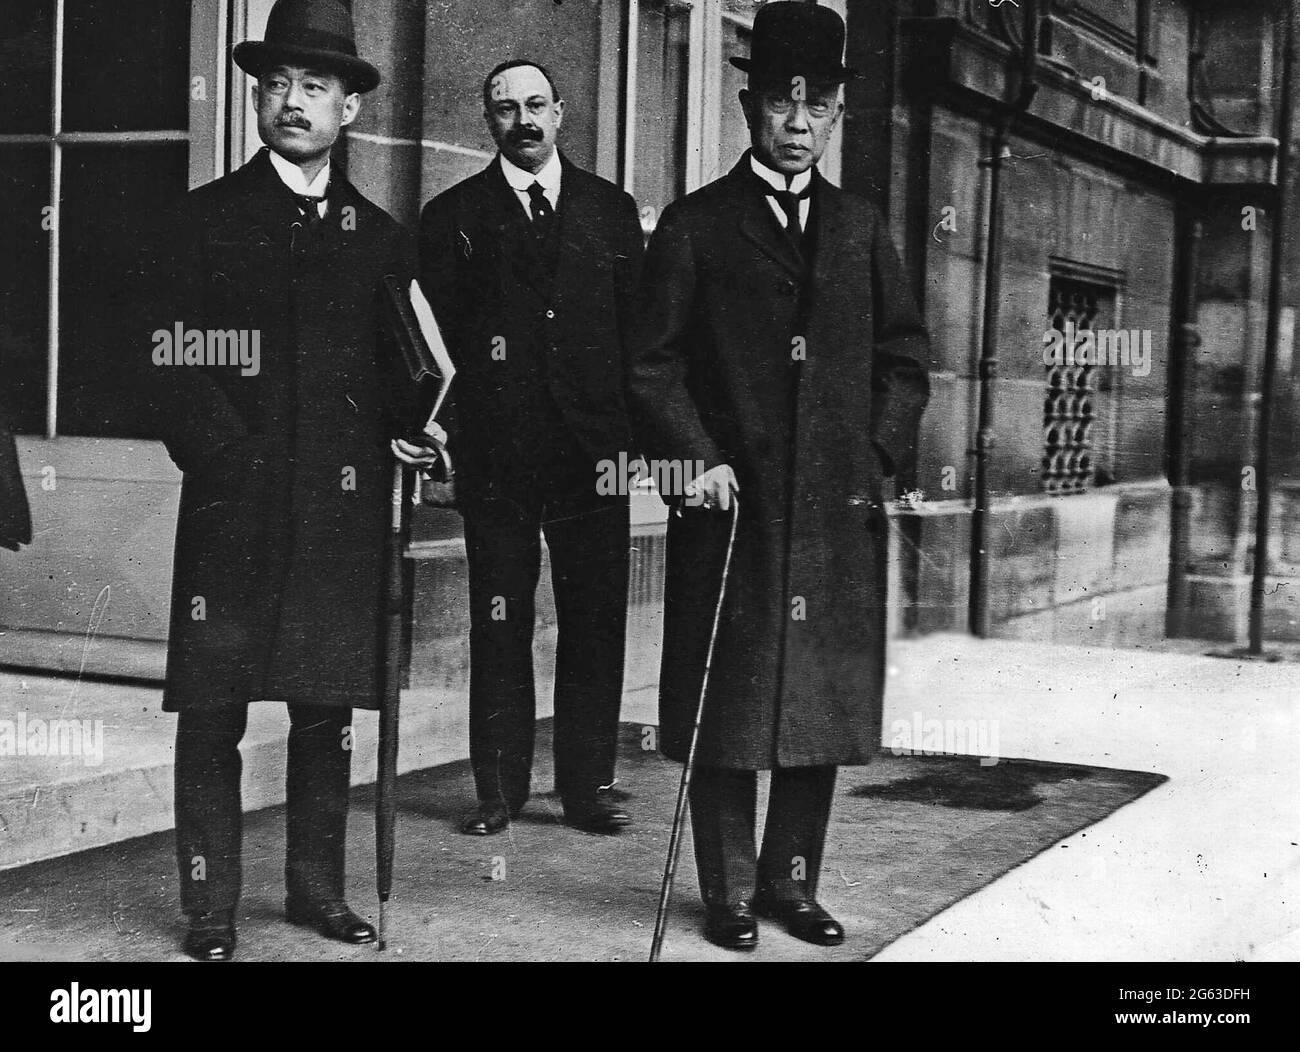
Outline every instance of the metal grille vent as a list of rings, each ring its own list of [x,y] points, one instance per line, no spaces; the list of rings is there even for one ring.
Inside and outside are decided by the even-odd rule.
[[[1046,365],[1047,388],[1043,411],[1044,450],[1041,467],[1042,489],[1050,494],[1065,495],[1086,491],[1093,484],[1095,469],[1094,445],[1099,406],[1096,364],[1074,364],[1072,352],[1083,344],[1086,332],[1097,328],[1102,314],[1108,312],[1113,303],[1113,291],[1094,284],[1054,276],[1050,283],[1048,313],[1051,327],[1061,333],[1065,343],[1064,361]]]

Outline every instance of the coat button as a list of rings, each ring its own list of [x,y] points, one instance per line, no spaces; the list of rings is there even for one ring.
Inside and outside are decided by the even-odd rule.
[[[549,319],[555,319],[555,311],[547,309],[545,316]]]

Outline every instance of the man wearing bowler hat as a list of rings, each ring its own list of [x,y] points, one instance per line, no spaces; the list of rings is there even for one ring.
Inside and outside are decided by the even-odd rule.
[[[390,439],[411,432],[422,408],[400,363],[380,334],[378,287],[387,273],[408,281],[414,270],[414,247],[404,230],[331,167],[331,148],[381,74],[356,54],[351,17],[338,0],[277,0],[263,41],[238,44],[234,61],[257,82],[251,89],[264,148],[244,167],[189,194],[164,220],[144,259],[148,325],[156,345],[138,353],[141,407],[184,475],[178,524],[164,709],[179,713],[175,761],[176,836],[182,907],[190,919],[185,951],[199,960],[226,960],[235,952],[235,912],[241,888],[241,742],[251,701],[280,701],[288,705],[286,911],[288,920],[345,943],[370,943],[376,934],[343,900],[353,707],[376,709],[380,699],[383,550],[390,483]],[[180,332],[216,330],[237,333],[243,353],[235,364],[164,343],[173,325]],[[394,445],[410,463],[428,460],[405,439]]]
[[[844,22],[827,7],[781,1],[763,6],[755,18],[751,58],[731,60],[749,76],[740,100],[753,144],[729,174],[666,208],[648,249],[629,376],[634,427],[651,457],[703,462],[707,471],[695,481],[704,507],[679,506],[670,514],[660,710],[662,751],[685,760],[699,694],[734,500],[740,507],[732,566],[710,674],[690,802],[697,868],[706,909],[705,937],[730,949],[753,949],[759,937],[755,915],[773,918],[799,939],[826,946],[843,942],[844,929],[815,899],[838,764],[865,764],[880,745],[885,637],[886,535],[882,480],[912,476],[916,425],[928,394],[927,339],[884,223],[872,205],[829,184],[815,168],[843,111],[839,88],[854,72],[843,65]],[[761,851],[755,845],[757,771],[771,770],[771,790]]]

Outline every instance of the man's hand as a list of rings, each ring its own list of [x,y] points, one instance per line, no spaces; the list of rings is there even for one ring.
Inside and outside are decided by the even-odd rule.
[[[448,437],[444,429],[432,420],[425,431],[417,436],[395,439],[389,444],[393,454],[403,463],[411,467],[422,469],[430,468],[438,463],[441,455],[439,447],[445,447]]]
[[[725,512],[730,510],[733,492],[738,493],[739,487],[734,473],[728,464],[722,464],[707,471],[685,487],[686,504],[693,507],[702,506],[707,510],[718,509]]]

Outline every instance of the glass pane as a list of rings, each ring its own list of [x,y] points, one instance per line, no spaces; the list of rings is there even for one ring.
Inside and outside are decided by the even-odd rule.
[[[723,10],[726,15],[745,20],[751,24],[758,9],[763,6],[764,0],[723,0]]]
[[[45,146],[0,146],[0,230],[4,231],[5,248],[0,252],[0,378],[0,402],[19,431],[39,434],[45,429],[49,231],[43,228],[53,222],[44,210],[49,198],[50,149]]]
[[[190,27],[190,3],[175,0],[68,0],[65,19],[64,131],[103,131],[181,129],[188,127]]]
[[[722,37],[722,77],[719,163],[722,169],[719,175],[729,171],[750,144],[750,138],[738,97],[740,90],[746,86],[747,78],[745,73],[731,65],[729,58],[748,56],[750,49],[750,30],[729,21],[724,21]]]
[[[663,3],[645,3],[640,8],[637,87],[635,196],[641,209],[654,208],[645,223],[650,229],[663,207],[685,192],[686,138],[686,90],[688,70],[689,12],[683,9],[667,9]]]
[[[390,106],[399,114],[408,100],[423,99],[396,122],[399,127],[412,118],[422,121],[423,139],[495,152],[493,141],[482,117],[481,80],[499,61],[516,57],[540,61],[550,70],[566,103],[560,146],[578,166],[595,168],[599,82],[600,4],[594,1],[555,3],[448,0],[407,6],[427,7],[428,29],[422,74],[418,57],[410,53],[412,41],[398,34],[390,8],[403,6],[392,2],[378,4],[371,1],[355,5],[360,50],[384,72],[389,88],[380,88],[372,102],[368,95],[357,130],[378,131],[383,126],[372,121]],[[422,201],[484,167],[481,159],[439,151],[424,151]],[[379,157],[374,147],[352,142],[353,164],[361,153]]]
[[[131,351],[128,341],[138,339],[148,346],[148,334],[159,325],[123,318],[114,301],[128,290],[112,279],[124,273],[136,249],[145,217],[187,188],[188,148],[183,142],[121,146],[70,146],[64,150],[63,202],[61,219],[59,433],[87,436],[132,437],[123,406],[110,396],[114,364]]]
[[[51,131],[54,1],[50,0],[0,0],[0,96],[5,102],[0,108],[0,133],[47,133]]]
[[[1137,5],[1130,0],[1081,0],[1079,6],[1094,16],[1131,35],[1135,35],[1137,31]]]

